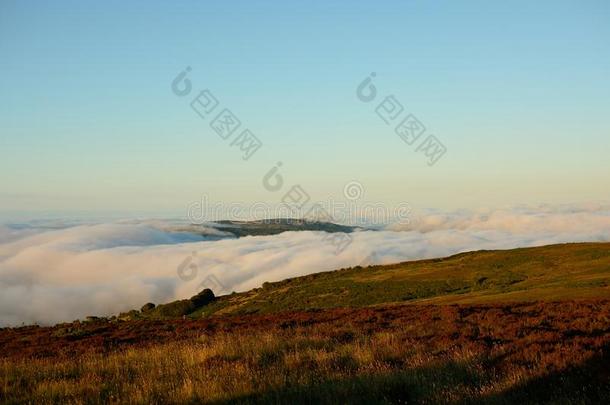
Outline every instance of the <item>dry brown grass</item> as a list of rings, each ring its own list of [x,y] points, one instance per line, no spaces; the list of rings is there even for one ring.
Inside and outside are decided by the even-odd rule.
[[[270,403],[501,403],[524,402],[591,403],[610,399],[610,380],[608,376],[608,345],[610,341],[610,301],[485,306],[408,307],[326,311],[310,314],[286,314],[283,320],[279,314],[267,324],[258,317],[232,319],[233,330],[222,328],[188,328],[183,337],[156,343],[138,347],[136,338],[131,343],[106,350],[75,351],[7,353],[0,362],[0,400],[5,403],[223,403],[227,402]],[[146,327],[146,323],[123,323],[116,327],[126,328],[136,337],[135,329]],[[72,341],[97,342],[82,335]],[[41,336],[47,329],[39,328],[34,336]],[[49,327],[50,337],[58,330]]]
[[[123,403],[155,403],[205,401],[219,401],[251,397],[267,392],[270,398],[291,393],[280,393],[287,387],[295,387],[295,394],[299,392],[299,387],[322,385],[328,392],[321,397],[330,400],[336,394],[323,383],[333,382],[362,385],[353,389],[372,392],[366,380],[369,376],[395,378],[397,372],[402,372],[401,378],[413,385],[419,380],[428,387],[428,402],[434,403],[496,393],[530,377],[535,371],[522,369],[496,376],[485,372],[485,360],[470,350],[453,349],[441,356],[430,355],[422,346],[404,341],[400,334],[381,332],[368,336],[358,336],[351,341],[342,343],[314,330],[302,330],[283,334],[261,332],[253,335],[218,335],[211,338],[203,337],[187,344],[170,343],[143,349],[134,348],[107,356],[92,354],[69,360],[44,359],[12,361],[5,360],[0,364],[3,392],[7,401],[31,401],[35,403],[78,403],[115,401]],[[503,354],[502,349],[490,352],[491,356]],[[383,383],[377,383],[379,392],[383,392]],[[476,384],[466,384],[466,379],[474,380]],[[457,384],[447,384],[453,379]]]

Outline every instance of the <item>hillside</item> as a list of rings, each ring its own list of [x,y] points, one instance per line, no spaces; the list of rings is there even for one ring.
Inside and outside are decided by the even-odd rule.
[[[481,251],[456,255],[448,258],[325,272],[274,283],[245,293],[216,297],[207,289],[195,297],[110,318],[95,318],[47,327],[32,326],[0,329],[0,403],[38,403],[42,404],[171,403],[250,404],[268,403],[321,404],[349,403],[482,404],[610,403],[610,244],[586,243],[497,251]]]
[[[342,307],[362,307],[381,304],[397,303],[420,304],[464,304],[595,298],[610,298],[610,243],[578,243],[506,250],[468,252],[441,259],[424,260],[381,266],[357,267],[314,274],[273,283],[265,283],[263,287],[246,292],[217,297],[212,303],[197,308],[186,304],[187,300],[161,305],[142,317],[160,318],[187,315],[194,318],[212,315],[267,313],[282,311]]]

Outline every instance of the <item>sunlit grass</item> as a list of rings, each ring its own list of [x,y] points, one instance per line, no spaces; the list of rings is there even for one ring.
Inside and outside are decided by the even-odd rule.
[[[227,401],[256,402],[368,403],[383,400],[394,403],[408,400],[423,403],[446,403],[482,400],[497,402],[493,397],[532,378],[543,376],[552,368],[562,365],[556,353],[532,352],[521,356],[521,366],[516,361],[503,368],[492,367],[492,359],[503,356],[507,349],[501,346],[485,352],[462,346],[449,347],[445,350],[430,348],[416,339],[411,332],[383,331],[371,334],[363,334],[348,327],[337,333],[330,334],[319,326],[278,332],[223,333],[212,336],[202,336],[187,343],[169,343],[143,348],[132,348],[105,356],[98,354],[88,354],[73,358],[0,361],[0,399],[5,403],[100,403],[113,402],[141,404],[164,403],[223,402]],[[573,360],[573,355],[565,357]]]

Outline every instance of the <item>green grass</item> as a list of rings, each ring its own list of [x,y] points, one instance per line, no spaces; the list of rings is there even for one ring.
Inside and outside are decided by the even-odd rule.
[[[347,268],[334,271],[317,273],[281,281],[264,283],[262,287],[245,292],[217,297],[214,301],[206,305],[195,305],[188,299],[161,305],[147,313],[131,312],[130,318],[143,318],[166,319],[186,316],[197,318],[218,314],[232,314],[236,315],[342,307],[361,307],[394,303],[460,304],[576,299],[610,298],[610,243],[576,243],[506,250],[467,252],[445,258],[407,262],[389,265]]]
[[[259,288],[246,292],[219,297],[214,303],[193,312],[190,316],[195,317],[206,316],[217,313],[230,314],[265,313],[283,311],[338,307],[359,307],[391,303],[436,303],[440,304],[572,299],[585,298],[610,298],[610,243],[579,243],[496,251],[481,251],[458,254],[447,258],[407,262],[391,265],[347,268],[329,272],[318,273],[273,283],[265,283],[264,288]]]

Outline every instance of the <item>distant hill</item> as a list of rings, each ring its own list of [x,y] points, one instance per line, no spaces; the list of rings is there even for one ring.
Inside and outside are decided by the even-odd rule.
[[[190,300],[183,300],[159,306],[143,314],[133,310],[129,317],[160,319],[187,316],[193,318],[205,317],[214,314],[246,314],[342,307],[362,307],[383,304],[452,304],[456,303],[465,304],[529,301],[552,301],[570,299],[610,298],[610,243],[579,243],[507,250],[468,252],[445,258],[407,262],[389,265],[347,268],[334,271],[318,273],[271,283],[265,283],[262,287],[245,292],[217,297],[205,305],[194,305]]]
[[[328,222],[312,221],[294,218],[279,218],[275,219],[270,219],[250,221],[236,221],[226,220],[216,221],[210,225],[222,231],[231,233],[237,237],[250,236],[273,235],[289,231],[324,231],[330,233],[341,232],[346,233],[350,233],[359,228],[356,227],[336,224]]]

